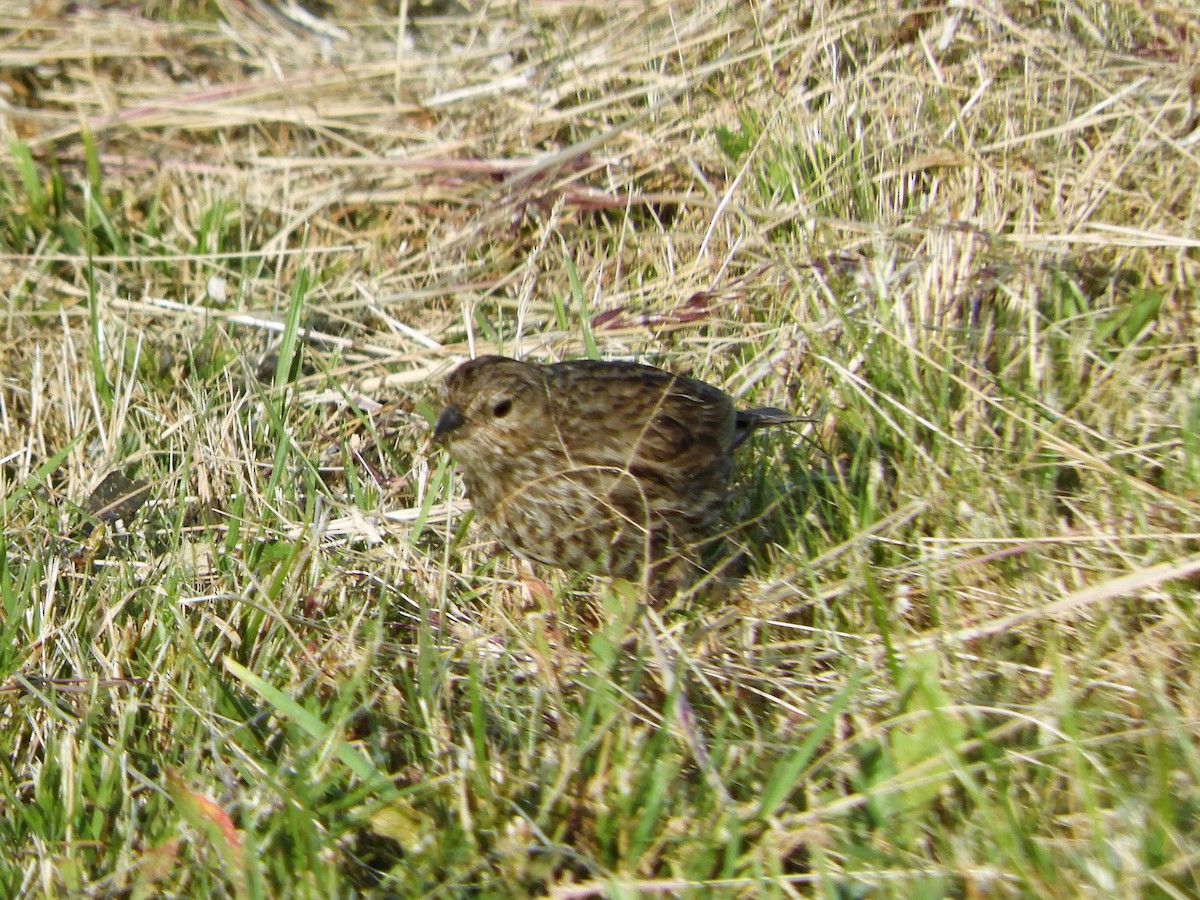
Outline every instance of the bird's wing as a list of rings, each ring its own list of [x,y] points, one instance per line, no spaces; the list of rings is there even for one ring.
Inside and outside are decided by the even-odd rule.
[[[579,464],[621,468],[659,468],[684,480],[723,464],[734,441],[736,415],[729,396],[702,382],[633,363],[574,363],[549,367],[549,385],[558,423],[570,423],[569,431],[560,424],[564,442],[572,458]]]

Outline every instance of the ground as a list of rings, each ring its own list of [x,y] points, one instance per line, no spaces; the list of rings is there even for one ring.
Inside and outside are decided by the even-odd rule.
[[[1200,893],[1200,643],[1200,379],[1197,375],[1200,25],[1172,2],[811,3],[348,3],[43,3],[0,9],[0,526],[0,893],[5,896],[970,897],[1187,897]],[[543,359],[634,358],[715,383],[746,405],[789,408],[813,421],[758,434],[743,448],[718,579],[666,602],[647,603],[643,586],[519,565],[474,528],[452,465],[428,440],[440,379],[456,362],[486,351]]]

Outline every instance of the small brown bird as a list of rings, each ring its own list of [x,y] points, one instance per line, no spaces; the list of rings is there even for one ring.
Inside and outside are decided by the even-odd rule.
[[[636,363],[575,360],[545,365],[486,355],[461,365],[445,379],[445,406],[435,424],[434,437],[459,464],[466,490],[478,517],[497,541],[522,557],[558,567],[658,582],[668,570],[690,567],[695,552],[708,538],[727,493],[732,469],[731,453],[756,427],[797,421],[778,409],[735,410],[731,396],[703,382]]]

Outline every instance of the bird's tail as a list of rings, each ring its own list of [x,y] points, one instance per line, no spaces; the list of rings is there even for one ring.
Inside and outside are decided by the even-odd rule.
[[[786,424],[815,421],[811,418],[796,416],[781,409],[770,407],[763,407],[747,410],[738,410],[736,416],[734,442],[732,446],[736,447],[758,428]]]

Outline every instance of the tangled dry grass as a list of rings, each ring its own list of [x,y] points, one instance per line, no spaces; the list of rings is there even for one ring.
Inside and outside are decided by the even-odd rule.
[[[0,630],[0,884],[5,895],[555,895],[1188,896],[1197,893],[1197,638],[1200,383],[1197,379],[1197,22],[1168,2],[895,4],[481,3],[44,3],[0,7],[0,299]],[[535,358],[636,358],[719,384],[743,402],[813,413],[807,442],[775,435],[755,447],[739,494],[748,572],[731,595],[647,611],[632,586],[515,568],[467,524],[451,465],[427,447],[434,379],[462,359],[489,351]]]

